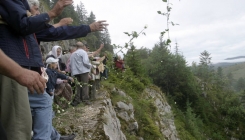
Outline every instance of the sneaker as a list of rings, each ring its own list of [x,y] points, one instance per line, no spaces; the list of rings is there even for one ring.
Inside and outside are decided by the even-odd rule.
[[[75,140],[73,139],[77,136],[74,134],[70,134],[72,135],[62,136],[61,135],[60,140]]]

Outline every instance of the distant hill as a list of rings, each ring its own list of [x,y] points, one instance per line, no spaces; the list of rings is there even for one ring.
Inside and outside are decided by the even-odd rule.
[[[218,67],[222,67],[223,68],[235,65],[240,64],[245,62],[220,62],[212,65],[212,67],[213,65],[216,70]]]
[[[222,67],[223,69],[224,74],[227,75],[228,73],[232,73],[234,77],[234,79],[238,80],[241,77],[245,78],[245,62],[232,62],[230,63],[225,62],[221,63],[218,63],[213,65],[216,70],[218,67]]]

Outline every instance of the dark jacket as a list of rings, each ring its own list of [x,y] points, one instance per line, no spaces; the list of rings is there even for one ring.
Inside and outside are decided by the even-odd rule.
[[[37,16],[32,17],[28,17],[27,10],[31,10],[30,9],[26,0],[0,0],[0,15],[1,15],[0,19],[8,24],[0,24],[0,49],[2,49],[6,55],[7,55],[15,61],[22,66],[29,67],[42,67],[43,65],[42,58],[39,46],[34,33],[50,27],[47,23],[49,21],[49,17],[47,13],[44,13]]]
[[[36,33],[36,37],[39,42],[42,41],[55,41],[62,40],[73,39],[77,38],[84,37],[89,33],[91,32],[89,25],[82,25],[78,26],[66,26],[56,27],[58,28],[53,27],[53,26],[47,29],[40,31]]]
[[[55,70],[48,68],[47,67],[46,72],[49,77],[48,82],[46,83],[47,85],[46,92],[50,94],[50,92],[52,92],[55,88],[56,83],[57,79],[58,78],[66,80],[70,79],[69,78],[69,77],[65,75],[60,73]]]

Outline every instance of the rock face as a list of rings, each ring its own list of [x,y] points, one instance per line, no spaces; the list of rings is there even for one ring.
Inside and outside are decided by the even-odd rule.
[[[166,139],[171,140],[179,140],[179,138],[177,136],[177,131],[174,123],[174,119],[173,115],[171,111],[171,107],[169,105],[166,100],[159,91],[157,91],[153,89],[147,88],[144,93],[146,94],[146,97],[155,99],[154,100],[155,106],[156,106],[159,114],[159,121],[155,123],[159,126],[161,132],[165,137]]]
[[[57,116],[54,120],[55,127],[56,127],[58,131],[62,134],[76,133],[77,135],[76,140],[126,140],[126,138],[121,129],[121,125],[113,106],[112,107],[111,99],[107,97],[108,93],[106,92],[102,92],[95,98],[98,99],[92,103],[94,104],[83,106],[85,105],[80,105],[76,107],[72,108],[70,108],[66,111]]]
[[[103,116],[104,122],[103,126],[105,133],[106,137],[107,135],[110,140],[126,140],[126,138],[122,131],[121,130],[121,125],[119,119],[118,119],[115,111],[111,103],[111,100],[110,99],[107,99],[103,101],[106,102],[107,105],[103,108],[105,109],[104,112]]]
[[[76,133],[77,135],[76,140],[125,140],[127,139],[124,133],[125,132],[136,137],[140,140],[145,140],[141,137],[137,137],[137,132],[139,128],[138,122],[134,116],[134,108],[130,100],[131,99],[127,94],[122,91],[117,91],[113,93],[118,95],[129,99],[128,102],[123,101],[119,101],[115,102],[113,107],[111,100],[107,91],[99,91],[96,96],[96,100],[90,105],[80,105],[76,107],[71,107],[67,110],[59,115],[54,119],[54,125],[61,134]],[[154,102],[159,114],[159,119],[155,120],[156,124],[159,128],[164,138],[170,140],[178,140],[176,128],[175,128],[173,116],[171,112],[171,108],[161,94],[155,90],[151,89],[146,89],[144,92],[146,98],[154,99]],[[123,127],[122,125],[123,120]]]

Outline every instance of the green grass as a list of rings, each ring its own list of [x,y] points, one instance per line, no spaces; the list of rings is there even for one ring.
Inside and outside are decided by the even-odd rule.
[[[237,80],[241,77],[245,78],[245,61],[244,63],[234,64],[236,65],[228,66],[223,68],[224,74],[226,75],[230,73],[232,73],[235,80]]]

